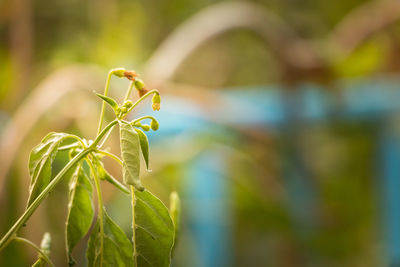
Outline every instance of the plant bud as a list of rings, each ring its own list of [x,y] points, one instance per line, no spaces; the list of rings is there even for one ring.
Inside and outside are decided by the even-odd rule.
[[[145,131],[149,131],[150,130],[150,126],[148,125],[141,125],[140,127]]]
[[[44,253],[48,256],[50,255],[51,245],[51,236],[49,232],[45,232],[41,241],[41,248],[43,252]]]
[[[130,100],[128,100],[124,102],[123,106],[124,106],[129,109],[129,108],[133,106],[133,102]]]
[[[118,117],[121,113],[121,108],[119,107],[117,107],[115,111],[115,113]]]
[[[127,107],[125,106],[124,105],[121,109],[121,113],[125,114],[126,112],[127,114]]]
[[[113,74],[116,76],[121,78],[124,77],[124,74],[126,70],[123,68],[115,68],[117,69],[112,69],[111,72]]]
[[[150,126],[153,131],[157,131],[159,127],[159,124],[157,120],[152,120]]]
[[[134,84],[136,89],[140,91],[143,87],[144,88],[145,85],[143,81],[139,79],[135,79]]]
[[[138,75],[135,71],[131,70],[133,71],[125,71],[123,74],[126,78],[132,81],[136,80],[135,79]]]
[[[139,90],[138,91],[139,97],[141,97],[145,95],[148,91],[147,89],[143,88]]]
[[[156,111],[160,110],[160,103],[161,99],[159,94],[154,94],[154,95],[152,99],[152,108],[154,111],[158,110]]]

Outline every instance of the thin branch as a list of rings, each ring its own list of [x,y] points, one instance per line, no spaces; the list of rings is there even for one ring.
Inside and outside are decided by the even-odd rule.
[[[30,245],[32,247],[40,254],[49,266],[54,267],[54,265],[50,259],[42,250],[42,249],[35,244],[29,240],[24,238],[19,237],[15,237],[11,240],[13,240]]]

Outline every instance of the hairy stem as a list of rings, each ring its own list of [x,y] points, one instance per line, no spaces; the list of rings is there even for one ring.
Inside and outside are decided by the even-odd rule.
[[[133,249],[133,253],[134,267],[137,267],[137,262],[136,255],[137,257],[136,246],[136,236],[135,231],[136,233],[135,213],[135,197],[134,186],[131,185],[130,187],[131,191],[132,215],[132,235]]]
[[[137,124],[136,123],[141,121],[145,119],[150,119],[154,121],[155,121],[155,118],[152,116],[151,116],[147,115],[149,116],[144,116],[136,119],[131,122],[131,125]]]
[[[118,162],[122,167],[123,165],[123,163],[121,159],[117,156],[107,151],[101,150],[96,149],[95,152],[102,154],[111,158]]]
[[[131,81],[128,88],[127,92],[124,99],[124,102],[128,100],[132,91],[132,90],[134,86],[134,81]]]
[[[155,89],[153,90],[152,90],[148,92],[136,101],[129,109],[124,117],[134,108],[141,102],[146,98],[151,95],[154,94],[159,94],[159,91]]]
[[[105,102],[103,101],[102,100],[102,104],[100,116],[98,127],[97,134],[99,134],[101,130],[104,117],[105,107]],[[106,96],[108,95],[108,92],[111,78],[113,74],[113,71],[110,71],[108,74],[107,78],[103,95]]]
[[[106,134],[108,135],[104,138],[107,139],[109,135],[109,133],[112,129],[114,125],[118,123],[118,120],[113,120],[115,121],[110,122],[101,132],[96,138],[90,146],[90,148],[91,148],[95,149],[98,144],[103,138]],[[104,140],[101,145],[104,144],[105,140]]]
[[[72,138],[76,140],[80,143],[83,148],[86,148],[86,145],[81,138],[75,135],[71,134],[70,134],[66,137]]]
[[[54,267],[54,265],[48,256],[42,251],[40,247],[39,247],[35,244],[29,240],[24,238],[19,237],[15,237],[11,240],[16,240],[14,241],[25,243],[29,245],[35,249],[43,258],[50,267]]]
[[[100,242],[100,266],[103,266],[103,260],[104,240],[104,223],[103,206],[103,202],[102,195],[99,178],[93,165],[90,160],[87,160],[88,163],[93,175],[95,183],[96,191],[97,191],[98,207],[98,217],[100,225],[100,237],[101,235]]]
[[[62,146],[57,149],[59,151],[63,151],[68,150],[72,148],[76,148],[79,147],[79,143],[77,142],[78,143],[73,143],[68,145]]]

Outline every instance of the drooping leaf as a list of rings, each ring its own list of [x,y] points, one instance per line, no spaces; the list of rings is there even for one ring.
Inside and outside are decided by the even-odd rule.
[[[50,256],[51,244],[51,236],[49,232],[45,232],[42,239],[40,249],[41,247],[41,251],[48,257]],[[47,263],[42,254],[39,253],[38,257],[40,258],[31,266],[34,267],[45,267]]]
[[[149,144],[148,139],[145,133],[139,129],[135,128],[134,128],[136,132],[137,132],[139,137],[141,150],[146,164],[147,169],[149,169]]]
[[[136,223],[134,246],[136,246],[136,256],[137,266],[143,267],[147,266],[158,267],[166,267],[170,266],[172,248],[174,243],[174,226],[166,206],[156,197],[148,191],[146,189],[142,192],[135,190],[135,225]]]
[[[127,194],[130,194],[129,190],[115,178],[110,174],[108,172],[104,167],[103,163],[98,159],[96,158],[94,158],[92,162],[97,172],[98,177],[102,180],[105,180],[110,183],[123,192]]]
[[[92,191],[93,193],[92,185],[82,166],[80,164],[74,173],[70,182],[69,192],[68,213],[66,224],[66,237],[67,253],[70,267],[75,263],[72,257],[72,250],[81,239],[86,235],[89,230],[93,220],[94,213],[92,201]]]
[[[104,236],[102,237],[100,231],[100,220],[98,220],[91,234],[87,250],[88,267],[101,266],[101,261],[103,266],[129,267],[133,267],[133,248],[131,243],[123,231],[107,214],[104,209]],[[101,237],[103,240],[103,251],[101,248]]]
[[[63,133],[59,133],[51,132],[31,151],[29,161],[29,172],[31,177],[30,192],[28,202],[28,206],[32,203],[41,192],[49,183],[51,180],[51,165],[57,153],[57,149],[60,144],[68,135]]]
[[[107,96],[100,94],[96,93],[96,95],[102,99],[107,103],[115,110],[119,107],[118,106],[117,102],[113,99]]]
[[[123,163],[123,180],[125,184],[133,185],[138,190],[142,191],[145,189],[141,184],[139,176],[140,170],[140,142],[138,134],[130,124],[124,123],[120,123],[120,138],[121,152]]]

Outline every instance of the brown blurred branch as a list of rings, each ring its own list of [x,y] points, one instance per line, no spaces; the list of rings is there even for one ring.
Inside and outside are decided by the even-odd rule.
[[[15,113],[5,127],[0,138],[0,169],[0,199],[1,199],[5,181],[9,170],[20,146],[23,142],[27,135],[44,114],[50,110],[61,99],[68,94],[82,89],[91,90],[102,87],[103,80],[99,78],[102,72],[93,66],[87,65],[73,65],[56,71],[50,75],[42,82],[38,86],[27,98]]]
[[[329,47],[333,47],[340,50],[344,57],[349,55],[360,45],[373,35],[391,25],[400,19],[400,1],[396,0],[389,0],[385,1],[380,0],[368,2],[358,7],[346,15],[337,25],[329,36],[327,43]]]
[[[9,31],[10,43],[9,42],[13,71],[15,77],[12,90],[12,94],[5,105],[13,105],[24,93],[29,84],[31,71],[32,52],[33,48],[32,19],[32,1],[28,0],[12,0],[10,10],[13,15],[9,17],[10,23]]]
[[[226,2],[211,6],[198,13],[182,24],[162,43],[149,60],[145,70],[147,80],[152,81],[153,85],[157,86],[163,82],[171,79],[179,67],[188,56],[206,42],[215,37],[233,29],[244,28],[253,31],[261,36],[272,48],[277,55],[285,62],[290,65],[300,68],[313,68],[321,64],[319,57],[308,41],[301,38],[286,24],[278,17],[270,12],[265,7],[247,2]]]

